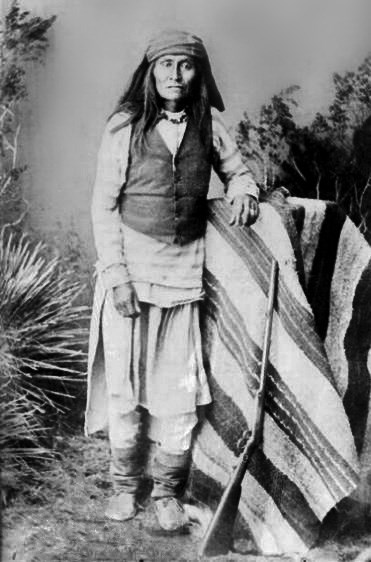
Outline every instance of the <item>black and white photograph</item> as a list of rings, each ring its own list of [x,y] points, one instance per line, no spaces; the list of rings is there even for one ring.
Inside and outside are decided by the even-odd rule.
[[[371,2],[362,0],[3,0],[0,9],[0,408],[1,561],[8,562],[371,562]]]

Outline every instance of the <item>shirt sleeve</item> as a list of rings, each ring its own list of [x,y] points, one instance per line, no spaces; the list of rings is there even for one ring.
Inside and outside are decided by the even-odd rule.
[[[91,212],[94,238],[98,259],[96,266],[106,289],[112,288],[130,280],[123,250],[120,215],[116,203],[122,185],[125,179],[129,151],[130,133],[130,126],[126,126],[115,132],[111,131],[117,124],[118,116],[114,116],[107,124],[98,153],[97,168],[92,201]]]
[[[254,180],[251,172],[247,166],[243,163],[241,155],[236,144],[229,134],[225,125],[219,116],[213,113],[212,127],[213,129],[213,168],[225,186],[226,197],[232,201],[238,195],[250,195],[258,199],[259,195],[259,189]]]

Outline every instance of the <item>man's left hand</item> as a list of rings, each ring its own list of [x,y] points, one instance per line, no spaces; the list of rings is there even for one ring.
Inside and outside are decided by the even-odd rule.
[[[259,215],[259,204],[255,197],[248,195],[236,195],[231,203],[232,207],[232,215],[229,224],[237,226],[249,226],[253,224],[257,219]]]

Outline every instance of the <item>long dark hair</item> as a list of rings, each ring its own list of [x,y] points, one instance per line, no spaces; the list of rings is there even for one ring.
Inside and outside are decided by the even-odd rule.
[[[160,98],[156,89],[153,73],[154,61],[149,63],[145,56],[134,73],[126,90],[120,98],[116,107],[111,116],[119,112],[124,112],[128,114],[128,118],[121,124],[112,129],[112,133],[116,131],[130,123],[134,126],[133,133],[133,147],[141,152],[146,145],[146,136],[154,127],[158,121],[162,107]],[[201,140],[209,154],[211,149],[212,131],[210,99],[206,79],[206,73],[201,61],[195,58],[196,72],[196,77],[187,106],[187,113],[199,129]]]

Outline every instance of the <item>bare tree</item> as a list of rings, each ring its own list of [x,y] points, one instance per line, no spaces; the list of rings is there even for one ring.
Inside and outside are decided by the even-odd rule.
[[[20,10],[18,0],[14,0],[4,20],[0,33],[0,153],[1,157],[0,180],[0,223],[2,231],[9,227],[21,224],[28,210],[29,205],[22,186],[22,176],[27,167],[21,162],[20,151],[20,141],[22,129],[22,110],[28,95],[26,79],[28,67],[33,64],[42,64],[45,58],[45,54],[48,44],[47,34],[55,19],[55,15],[47,19],[31,16],[29,11]]]

